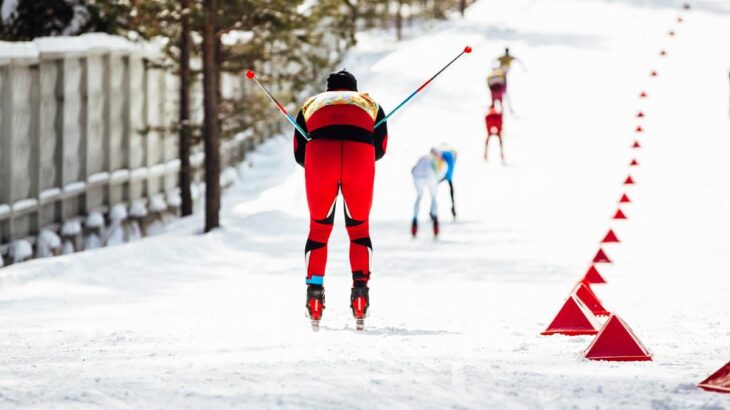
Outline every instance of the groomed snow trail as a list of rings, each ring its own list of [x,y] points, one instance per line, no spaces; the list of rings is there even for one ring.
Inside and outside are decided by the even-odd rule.
[[[475,49],[390,122],[389,154],[378,164],[372,227],[375,261],[371,290],[372,313],[365,332],[355,332],[348,306],[350,278],[342,213],[338,213],[325,283],[328,297],[321,332],[312,334],[304,314],[303,248],[308,224],[302,172],[292,161],[289,138],[275,138],[249,158],[254,167],[242,169],[242,182],[224,197],[223,229],[205,236],[193,234],[200,217],[180,222],[172,232],[133,244],[13,266],[0,271],[0,408],[617,408],[730,408],[729,396],[698,391],[696,384],[730,359],[727,307],[730,290],[730,160],[727,71],[730,66],[730,6],[702,1],[677,24],[680,2],[569,0],[541,1],[477,1],[464,18],[443,23],[397,44],[387,35],[367,33],[344,65],[360,77],[360,85],[388,110],[468,43]],[[630,363],[590,362],[581,357],[590,337],[539,336],[587,267],[608,227],[614,229],[623,243],[605,247],[615,264],[601,270],[609,284],[594,288],[609,309],[621,314],[654,355],[654,362]],[[414,194],[408,171],[418,157],[446,140],[460,152],[455,177],[459,221],[449,223],[446,187],[441,193],[442,238],[435,242],[425,234],[413,241],[408,232]],[[530,71],[513,70],[510,87],[516,114],[505,117],[507,166],[482,160],[487,69],[506,44]],[[643,149],[631,151],[638,109],[645,111]],[[610,219],[624,191],[635,201],[624,208],[630,220],[615,223]],[[630,170],[638,184],[625,190],[621,183]],[[646,101],[637,98],[643,88],[650,94]],[[628,169],[634,155],[642,165]]]

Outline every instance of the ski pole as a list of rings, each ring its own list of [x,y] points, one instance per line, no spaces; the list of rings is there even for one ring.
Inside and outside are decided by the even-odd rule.
[[[374,128],[376,128],[387,120],[391,116],[401,108],[407,103],[434,80],[438,76],[444,71],[452,64],[463,55],[471,53],[472,49],[470,46],[466,46],[463,51],[442,68],[434,75],[425,82],[416,90],[411,94],[404,100],[394,109],[381,120],[375,124]]]
[[[252,70],[248,70],[246,73],[247,78],[255,81],[256,83],[276,106],[279,110],[287,119],[304,137],[307,141],[311,140],[307,132],[302,129],[296,121],[276,99],[272,95],[258,80]]]

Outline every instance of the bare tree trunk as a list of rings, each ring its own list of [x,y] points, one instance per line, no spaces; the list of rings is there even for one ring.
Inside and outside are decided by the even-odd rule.
[[[179,64],[180,68],[180,84],[179,121],[180,125],[179,136],[179,155],[180,163],[179,178],[181,201],[181,212],[182,216],[187,216],[192,214],[192,205],[191,184],[192,180],[190,160],[191,131],[190,124],[190,90],[189,86],[190,82],[190,49],[191,45],[189,16],[190,0],[181,0],[181,5],[184,14],[181,19],[180,58]]]
[[[402,1],[400,0],[397,3],[396,15],[395,16],[396,36],[398,41],[402,41],[402,28],[403,24],[402,13]]]
[[[203,71],[204,119],[205,177],[206,183],[205,202],[205,233],[219,227],[220,189],[220,139],[217,120],[218,108],[216,84],[216,78],[217,74],[215,54],[217,0],[204,0],[205,20],[203,30]]]
[[[217,34],[220,32],[220,28],[216,24],[216,36],[214,40],[214,44],[215,72],[215,86],[217,103],[219,107],[223,104],[222,83],[223,53],[223,46],[221,40],[221,36]],[[218,130],[219,134],[222,133],[222,118],[218,117]]]

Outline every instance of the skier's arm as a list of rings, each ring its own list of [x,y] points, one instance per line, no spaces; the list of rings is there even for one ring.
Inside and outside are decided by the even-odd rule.
[[[514,61],[518,62],[520,66],[523,70],[523,71],[527,72],[528,71],[526,67],[522,61],[522,60],[515,58],[514,57]]]
[[[303,167],[304,165],[305,155],[307,140],[296,128],[293,137],[293,146],[295,159],[297,163]],[[303,113],[301,109],[297,116],[296,121],[299,126],[307,133],[306,122]]]
[[[376,161],[380,159],[385,155],[387,147],[388,134],[387,127],[387,121],[378,127],[374,129],[374,138],[376,157]],[[386,116],[381,106],[380,108],[379,106],[377,115],[375,121],[376,124]]]

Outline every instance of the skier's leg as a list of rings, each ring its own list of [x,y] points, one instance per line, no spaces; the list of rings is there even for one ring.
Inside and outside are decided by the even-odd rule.
[[[436,176],[429,181],[428,187],[431,198],[431,203],[430,216],[432,220],[433,229],[434,237],[438,236],[439,232],[438,209],[437,201],[438,185],[438,181]]]
[[[416,189],[417,195],[414,207],[413,220],[417,220],[420,209],[420,204],[424,191],[425,181],[420,178],[414,178],[414,185]]]
[[[500,155],[503,162],[504,162],[505,157],[504,156],[503,139],[501,133],[497,135],[499,136],[498,137],[500,146]]]
[[[437,201],[438,181],[435,177],[428,180],[428,188],[431,199],[430,216],[433,218],[438,216],[438,205]]]
[[[305,249],[305,258],[307,269],[307,284],[314,285],[322,285],[327,261],[327,245],[334,222],[334,213],[336,200],[339,188],[341,155],[341,142],[332,140],[316,140],[309,143],[307,147],[305,161],[305,181],[307,197],[310,213],[310,230]]]
[[[455,205],[454,194],[454,190],[453,181],[451,179],[447,180],[447,181],[449,185],[451,201],[452,205],[451,209],[452,215],[455,219],[456,217]]]
[[[353,278],[353,287],[366,287],[370,276],[370,268],[372,253],[372,245],[369,233],[369,215],[372,204],[375,167],[375,151],[373,146],[365,143],[350,141],[343,141],[342,183],[341,187],[343,196],[346,226],[350,241],[350,261]]]
[[[491,133],[488,133],[488,135],[486,139],[484,155],[485,162],[488,158],[488,150],[489,142],[492,136]]]

